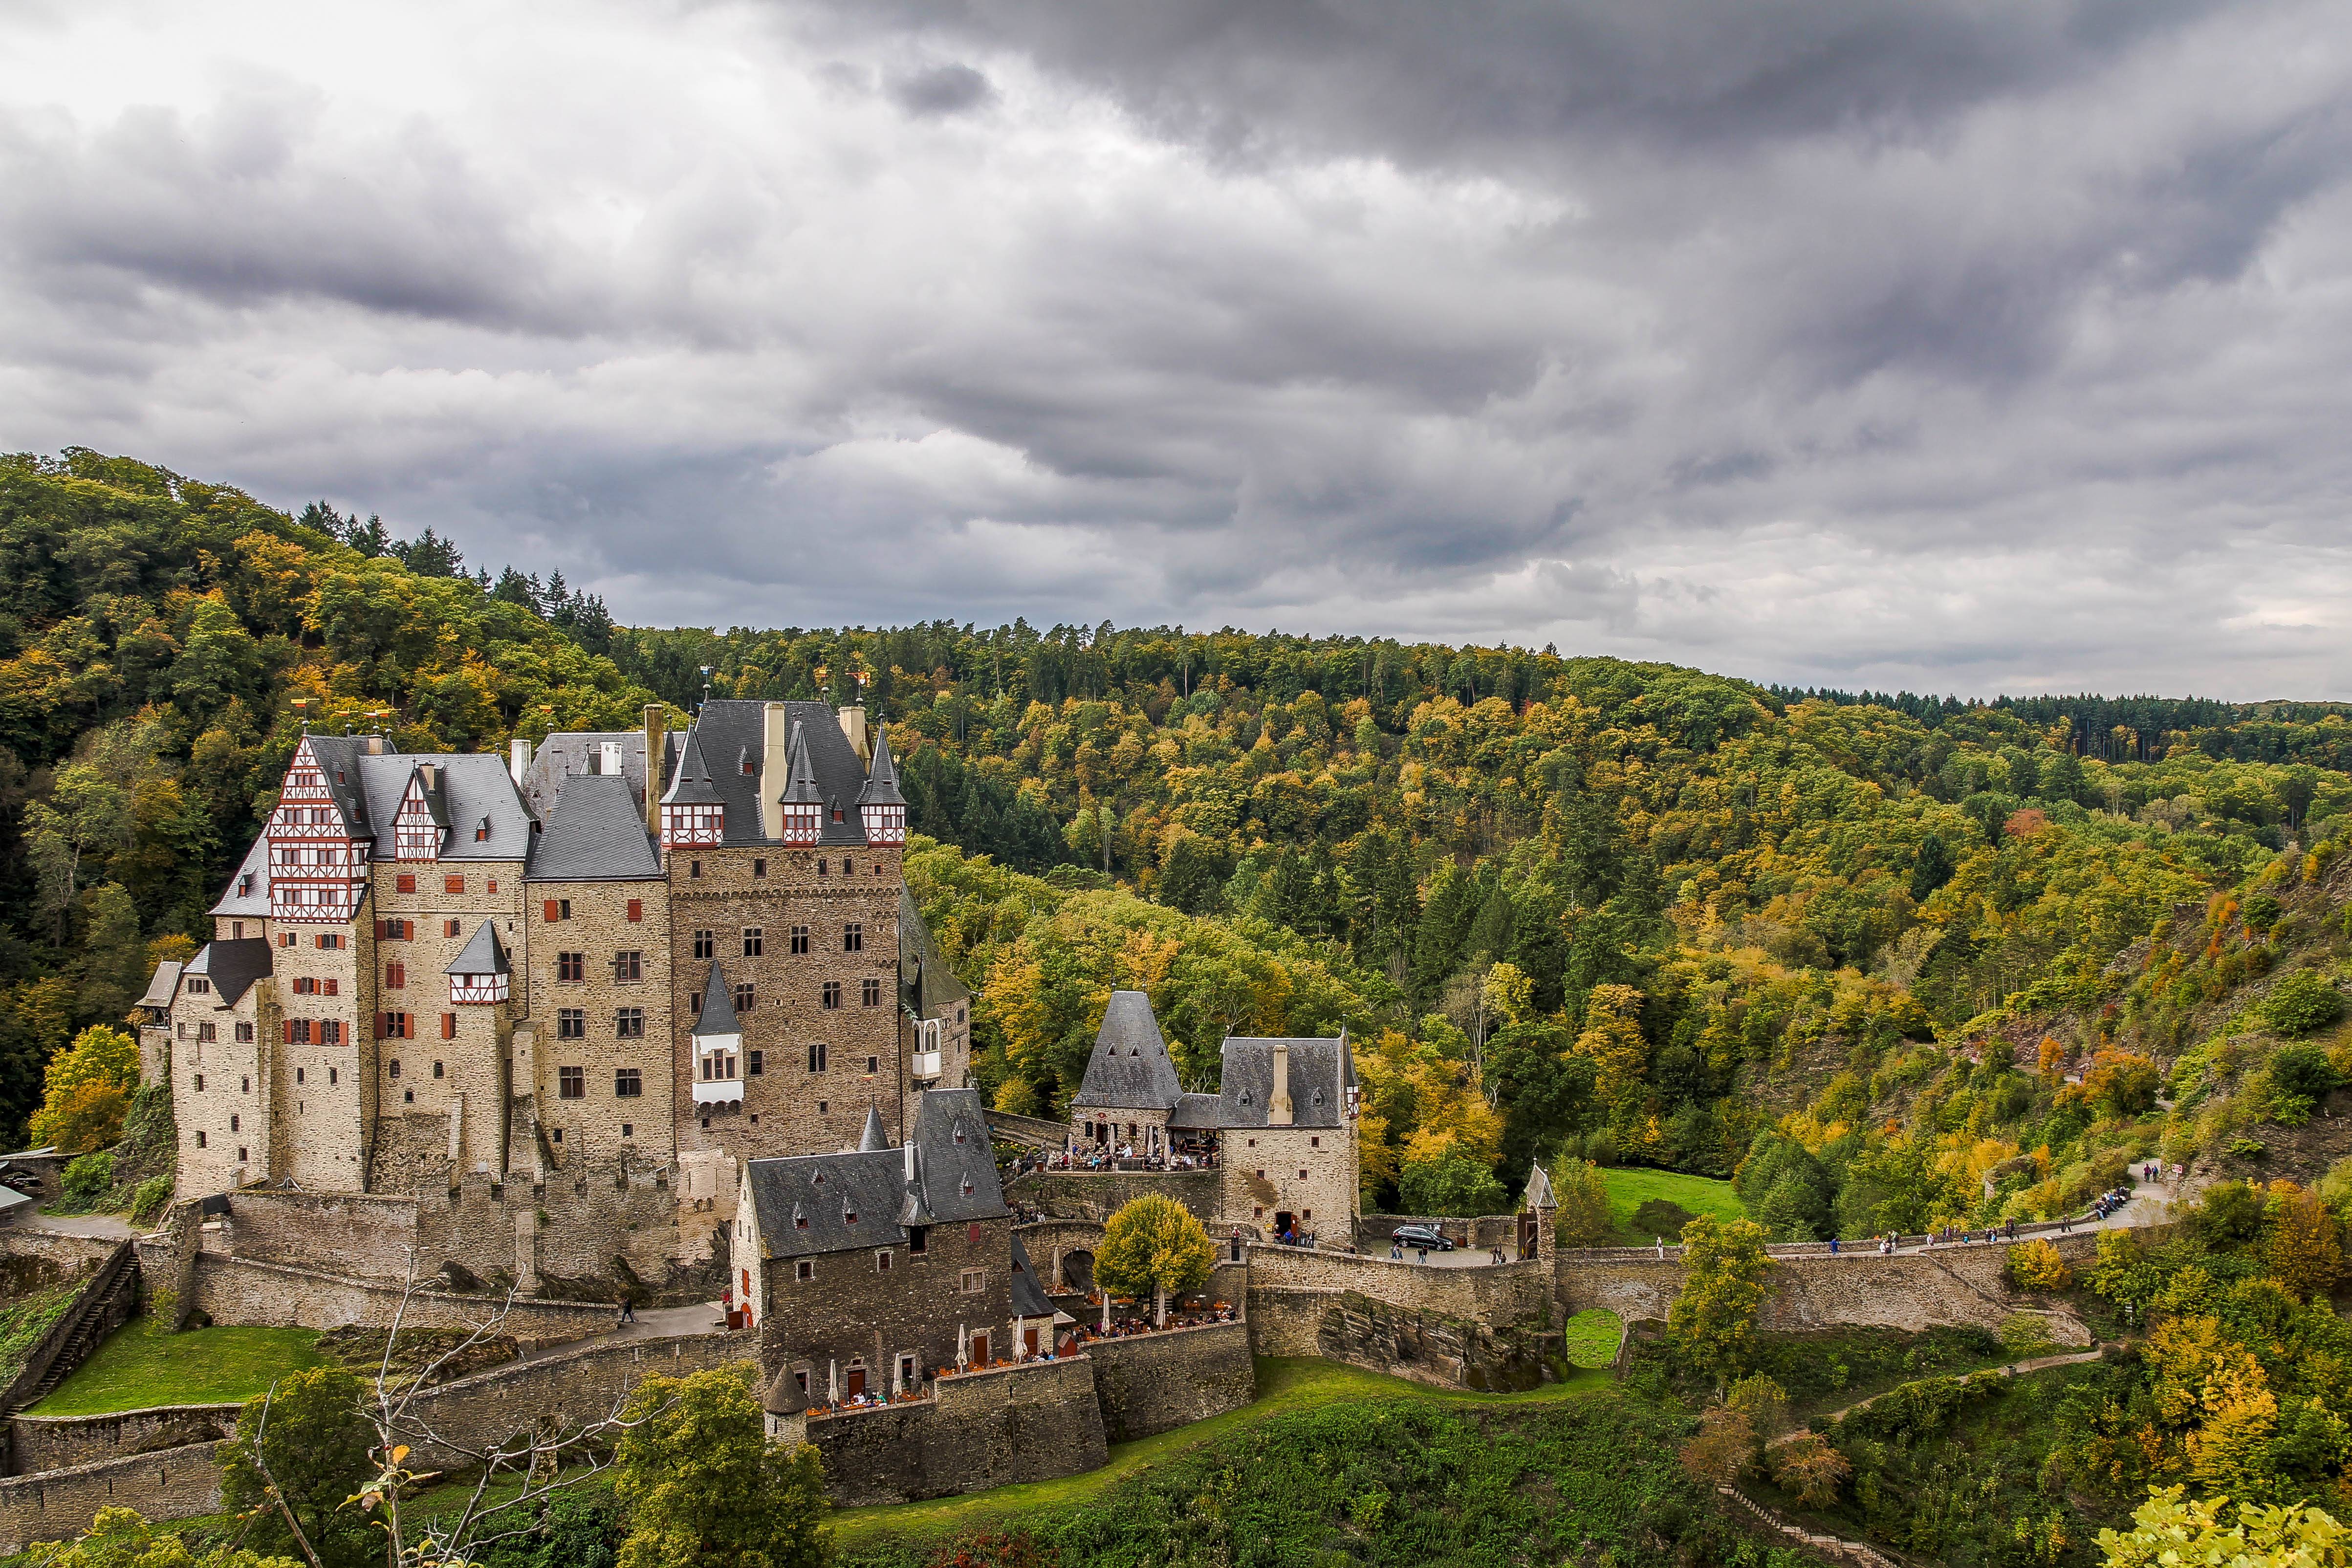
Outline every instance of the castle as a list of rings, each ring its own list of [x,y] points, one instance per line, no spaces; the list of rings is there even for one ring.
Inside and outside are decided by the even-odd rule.
[[[214,937],[170,980],[159,974],[145,1058],[171,1077],[179,1133],[179,1197],[263,1188],[414,1197],[420,1228],[496,1271],[474,1233],[512,1220],[517,1275],[540,1275],[538,1236],[550,1233],[580,1287],[666,1280],[669,1295],[715,1294],[747,1162],[854,1148],[872,1126],[899,1143],[923,1089],[962,1085],[970,1066],[970,995],[941,960],[904,888],[905,806],[887,737],[856,704],[709,700],[683,733],[648,706],[641,732],[559,732],[509,755],[402,753],[378,736],[305,736],[290,761],[276,806],[212,913]]]

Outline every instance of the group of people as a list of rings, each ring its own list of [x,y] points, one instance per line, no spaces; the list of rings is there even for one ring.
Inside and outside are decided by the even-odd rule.
[[[1135,1337],[1159,1331],[1148,1317],[1126,1316],[1113,1319],[1107,1330],[1096,1322],[1082,1323],[1063,1337],[1059,1347],[1066,1354],[1088,1342]],[[1170,1312],[1166,1325],[1167,1330],[1198,1327],[1237,1321],[1234,1310],[1225,1302],[1215,1302],[1188,1312]]]

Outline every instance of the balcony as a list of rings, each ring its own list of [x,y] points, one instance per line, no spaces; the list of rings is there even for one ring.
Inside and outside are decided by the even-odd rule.
[[[739,1078],[719,1079],[698,1079],[693,1086],[693,1100],[698,1105],[707,1105],[741,1102],[744,1097],[742,1079]]]
[[[910,1075],[917,1079],[936,1079],[942,1075],[942,1053],[937,1050],[916,1052],[911,1058]]]

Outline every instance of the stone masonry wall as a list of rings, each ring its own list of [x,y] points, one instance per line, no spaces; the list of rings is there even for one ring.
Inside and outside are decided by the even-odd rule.
[[[1232,1322],[1089,1344],[1085,1354],[1094,1363],[1094,1384],[1107,1441],[1118,1442],[1150,1436],[1245,1406],[1256,1396],[1247,1323]]]
[[[1541,1326],[1547,1317],[1554,1285],[1544,1264],[1535,1261],[1468,1268],[1439,1268],[1376,1258],[1264,1245],[1247,1247],[1252,1298],[1265,1291],[1350,1291],[1399,1307],[1483,1322],[1496,1328],[1526,1323]]]
[[[89,1526],[99,1509],[110,1506],[131,1507],[152,1520],[185,1518],[216,1511],[219,1506],[219,1472],[212,1442],[204,1443],[0,1481],[0,1553],[14,1553],[38,1541],[69,1540]]]
[[[233,1429],[240,1405],[225,1404],[165,1406],[78,1417],[12,1416],[12,1474],[29,1475],[216,1440]]]
[[[1150,1194],[1169,1197],[1180,1203],[1205,1225],[1213,1225],[1218,1218],[1223,1189],[1223,1173],[1213,1170],[1151,1173],[1139,1172],[1043,1172],[1022,1176],[1006,1186],[1008,1202],[1037,1208],[1049,1216],[1103,1222],[1129,1200]]]
[[[933,1400],[807,1419],[807,1439],[820,1449],[832,1499],[838,1506],[863,1506],[971,1492],[997,1486],[1068,1477],[1097,1468],[1108,1459],[1090,1357],[1076,1356],[940,1380]]]
[[[1262,1356],[1317,1357],[1441,1386],[1499,1392],[1533,1388],[1544,1382],[1544,1357],[1558,1352],[1558,1332],[1528,1329],[1498,1333],[1485,1323],[1375,1300],[1356,1291],[1253,1291],[1248,1307],[1254,1350]]]
[[[218,1324],[326,1328],[352,1324],[383,1328],[402,1307],[403,1290],[395,1285],[330,1275],[314,1270],[206,1252],[197,1256],[191,1307]],[[527,1345],[561,1342],[599,1333],[612,1325],[613,1308],[600,1304],[520,1299],[513,1302],[503,1331]],[[404,1321],[418,1328],[471,1328],[486,1321],[502,1304],[503,1296],[468,1296],[421,1289],[408,1298]]]
[[[649,1376],[681,1377],[717,1367],[749,1364],[756,1352],[751,1333],[737,1332],[613,1341],[582,1347],[483,1372],[419,1394],[413,1407],[419,1417],[451,1444],[478,1451],[535,1424],[573,1428],[608,1417],[640,1381]],[[446,1467],[463,1463],[464,1454],[434,1443],[421,1443],[419,1463]]]

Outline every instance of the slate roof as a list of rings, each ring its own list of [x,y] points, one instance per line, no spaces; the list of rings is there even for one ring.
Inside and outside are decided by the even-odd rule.
[[[367,837],[378,831],[389,833],[392,826],[392,813],[384,813],[380,824],[370,821],[370,796],[364,786],[361,761],[367,756],[371,737],[309,735],[312,754],[320,764],[325,786],[353,837]],[[391,805],[396,809],[398,799],[396,793]],[[388,750],[390,742],[382,742]]]
[[[242,862],[228,880],[223,895],[208,912],[214,915],[232,917],[267,917],[269,913],[269,870],[267,835],[257,835]],[[239,893],[241,879],[249,874],[254,879],[248,891]]]
[[[530,881],[579,881],[657,879],[664,874],[627,779],[619,775],[576,775],[564,780],[532,845],[525,876]]]
[[[492,921],[485,919],[454,961],[444,971],[449,974],[510,973],[508,957]]]
[[[733,1007],[730,990],[719,965],[714,962],[707,980],[701,1009],[690,1033],[697,1038],[723,1035],[740,1035],[740,1026]]]
[[[685,741],[668,788],[662,797],[661,804],[700,805],[722,803],[725,798],[716,786],[710,771],[703,756],[699,738],[690,731]],[[730,823],[735,813],[730,803],[727,815]]]
[[[860,1152],[873,1152],[889,1148],[887,1133],[876,1105],[870,1102],[859,1146]]]
[[[903,1244],[908,1224],[949,1224],[1006,1217],[1005,1205],[978,1092],[960,1089],[926,1091],[917,1101],[910,1162],[908,1147],[750,1161],[745,1167],[764,1258],[775,1259]],[[960,1127],[965,1142],[954,1141]]]
[[[971,994],[941,954],[913,899],[901,885],[898,917],[898,945],[902,1004],[912,1008],[919,1019],[939,1017],[956,1002],[969,1002]]]
[[[440,852],[443,861],[526,860],[530,848],[531,819],[502,759],[490,754],[361,754],[354,757],[356,776],[363,784],[378,859],[395,859],[395,817],[417,764],[435,766],[443,809],[436,815],[447,825]],[[489,829],[488,840],[476,842],[474,830],[487,817]]]
[[[765,745],[765,703],[755,700],[714,700],[703,704],[695,726],[705,757],[723,760],[727,766],[713,773],[713,783],[727,808],[723,842],[728,845],[767,843],[761,813],[759,769]],[[818,795],[828,809],[821,816],[820,845],[862,847],[866,840],[855,805],[866,783],[866,768],[842,731],[837,715],[831,704],[817,700],[784,702],[787,735],[793,723],[801,724]],[[742,773],[736,759],[749,753],[754,772]],[[844,821],[833,822],[831,807],[842,809]],[[777,781],[776,789],[781,797],[784,781]]]
[[[1056,1310],[1045,1292],[1022,1238],[1016,1234],[1011,1237],[1012,1260],[1011,1296],[1012,1310],[1016,1316],[1052,1319]]]
[[[1210,1093],[1184,1093],[1169,1115],[1168,1125],[1172,1129],[1189,1129],[1210,1130],[1220,1126],[1220,1096]]]
[[[1265,1127],[1273,1084],[1273,1047],[1279,1043],[1289,1047],[1289,1089],[1295,1127],[1336,1128],[1344,1122],[1346,1089],[1355,1082],[1350,1054],[1344,1033],[1336,1038],[1229,1038],[1223,1043],[1218,1124],[1227,1128]]]
[[[1523,1209],[1556,1208],[1558,1205],[1551,1184],[1541,1164],[1538,1163],[1533,1166],[1523,1197]]]
[[[258,937],[238,940],[219,940],[205,944],[188,962],[183,973],[183,984],[187,976],[203,975],[210,980],[217,1007],[233,1007],[257,980],[274,973],[270,942]]]
[[[642,803],[646,783],[646,737],[642,731],[551,731],[540,742],[526,771],[520,790],[530,809],[544,822],[556,799],[571,779],[585,776],[618,776],[627,784],[635,803]],[[603,746],[608,742],[620,744],[622,771],[618,775],[592,774],[591,767],[601,765]]]
[[[1168,1110],[1178,1105],[1183,1091],[1145,993],[1116,990],[1110,996],[1093,1053],[1072,1106]]]
[[[858,797],[858,805],[904,805],[906,802],[898,788],[894,760],[889,750],[887,724],[877,722],[872,764],[864,788]]]

